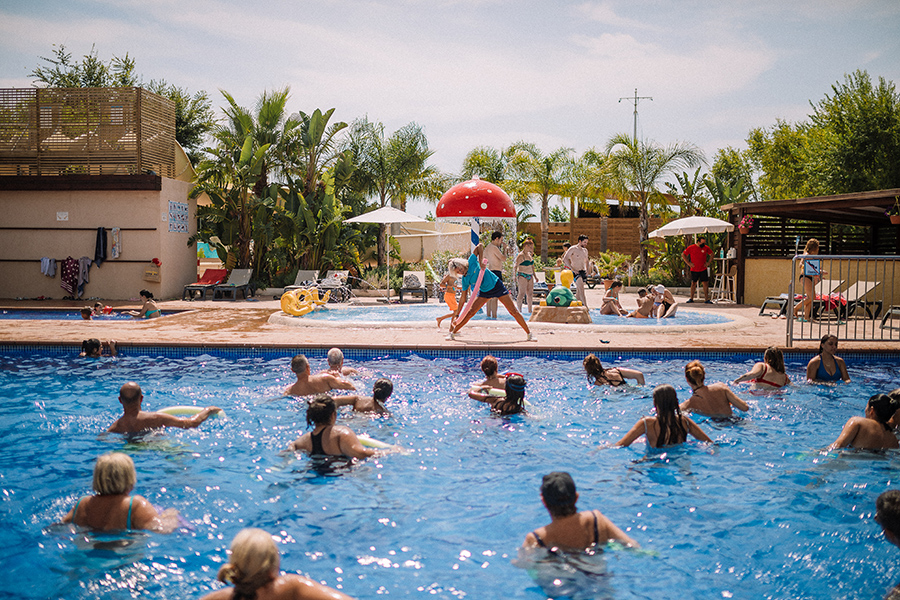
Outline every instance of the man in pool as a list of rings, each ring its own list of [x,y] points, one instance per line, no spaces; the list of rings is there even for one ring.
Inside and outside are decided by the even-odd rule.
[[[558,548],[563,550],[582,551],[593,546],[601,547],[610,541],[616,541],[631,547],[639,547],[638,543],[632,539],[614,524],[598,510],[577,512],[576,503],[579,496],[572,478],[568,472],[552,472],[542,478],[541,498],[551,517],[551,523],[528,533],[523,543],[524,547]]]
[[[876,501],[876,507],[875,520],[881,527],[886,540],[896,546],[900,547],[900,490],[887,490],[879,495]],[[885,600],[900,600],[900,584],[891,590],[885,598]]]
[[[562,257],[563,264],[568,268],[573,271],[576,288],[576,298],[582,302],[583,306],[587,307],[586,296],[584,288],[589,266],[589,260],[587,248],[588,240],[588,236],[583,234],[579,235],[577,244],[569,248]]]
[[[353,384],[328,372],[311,375],[309,363],[305,355],[296,355],[291,361],[291,369],[297,377],[297,381],[286,389],[284,395],[289,396],[304,396],[322,393],[335,389],[355,390]]]
[[[449,270],[461,279],[462,292],[457,313],[452,319],[448,340],[454,340],[457,333],[484,305],[490,298],[497,298],[527,334],[527,340],[532,342],[533,336],[526,322],[517,309],[507,289],[499,278],[489,270],[485,269],[479,289],[475,288],[482,265],[484,247],[479,243],[475,248],[467,261],[459,258],[450,259]],[[466,314],[459,314],[466,306],[469,293],[475,294],[476,298]]]
[[[135,382],[128,382],[120,388],[119,400],[123,408],[123,415],[109,427],[108,432],[113,433],[136,433],[156,428],[173,427],[185,429],[196,428],[213,414],[217,413],[222,410],[215,406],[208,406],[192,417],[181,418],[164,413],[141,411],[143,398],[141,387]]]
[[[352,406],[355,412],[372,412],[382,414],[389,414],[389,410],[385,407],[384,403],[393,391],[393,386],[391,381],[385,378],[379,378],[373,385],[373,389],[372,396],[354,395],[338,396],[334,396],[333,399],[337,407],[346,406]]]
[[[339,348],[335,347],[328,350],[327,357],[328,369],[322,372],[325,373],[329,373],[339,378],[358,374],[358,370],[352,367],[344,366],[344,356],[342,351]]]

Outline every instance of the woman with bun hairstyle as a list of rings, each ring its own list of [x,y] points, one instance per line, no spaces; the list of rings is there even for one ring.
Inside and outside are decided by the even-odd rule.
[[[897,449],[900,445],[889,423],[900,404],[896,399],[884,394],[877,394],[870,397],[867,404],[864,417],[850,417],[836,441],[829,446],[829,450],[848,447],[852,448],[876,450],[885,449]]]
[[[261,529],[247,528],[240,531],[235,537],[232,543],[229,561],[219,569],[217,577],[219,581],[234,584],[233,588],[220,589],[204,596],[201,600],[353,600],[350,596],[309,579],[295,574],[281,574],[279,552],[271,535]]]
[[[127,311],[124,313],[134,317],[147,319],[161,317],[161,311],[154,301],[153,294],[147,290],[141,290],[140,295],[143,300],[143,304],[140,311]]]
[[[783,387],[790,384],[790,379],[785,372],[783,352],[778,348],[773,346],[766,349],[763,362],[757,362],[751,370],[734,380],[733,384],[737,384],[749,381],[754,389],[775,389]]]
[[[713,417],[732,417],[732,406],[744,412],[749,410],[747,403],[737,396],[723,383],[719,382],[709,385],[705,385],[705,370],[700,360],[693,360],[685,366],[685,377],[693,392],[692,396],[680,406],[681,410],[694,412]]]
[[[614,367],[604,368],[600,360],[595,354],[591,353],[584,358],[583,363],[583,367],[587,376],[588,381],[596,385],[609,385],[616,387],[625,384],[627,379],[634,379],[638,385],[644,385],[645,381],[643,373],[637,370],[623,367]]]

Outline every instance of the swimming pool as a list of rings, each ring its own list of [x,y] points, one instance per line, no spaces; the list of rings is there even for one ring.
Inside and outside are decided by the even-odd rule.
[[[407,451],[328,472],[316,469],[308,458],[281,457],[277,452],[304,430],[301,405],[278,396],[290,381],[289,354],[279,351],[133,350],[144,355],[96,360],[76,359],[50,347],[46,353],[9,350],[0,355],[0,413],[3,528],[0,533],[1,594],[19,598],[196,598],[209,590],[232,537],[244,526],[257,526],[281,536],[282,569],[304,573],[359,598],[546,598],[526,571],[511,564],[526,533],[550,521],[539,499],[540,476],[552,470],[569,470],[578,484],[580,509],[598,508],[656,556],[617,549],[607,552],[591,566],[607,574],[592,578],[584,597],[643,598],[879,598],[900,576],[895,553],[872,518],[877,494],[898,484],[899,454],[819,454],[850,416],[861,414],[868,395],[898,386],[897,356],[875,358],[845,354],[854,382],[836,387],[799,385],[775,395],[740,394],[753,403],[749,417],[735,423],[701,422],[717,447],[691,444],[664,452],[648,452],[641,442],[627,449],[596,450],[598,443],[615,441],[650,408],[652,387],[663,382],[673,382],[684,400],[683,366],[694,354],[603,356],[603,360],[642,369],[648,385],[620,390],[588,386],[581,372],[580,355],[500,354],[501,369],[526,373],[533,415],[500,419],[463,395],[468,383],[479,378],[478,355],[444,351],[433,356],[347,352],[348,362],[364,368],[359,387],[370,390],[375,377],[386,375],[396,383],[389,419],[343,414],[341,420],[356,431],[402,445]],[[130,550],[84,550],[79,536],[49,527],[89,490],[95,456],[115,449],[130,453],[139,472],[135,492],[162,506],[178,508],[194,529],[169,535],[137,536]],[[119,436],[97,437],[116,417],[118,386],[130,379],[142,384],[148,409],[177,404],[215,404],[227,410],[228,418],[208,421],[198,430],[168,432],[151,443],[129,446]],[[704,355],[709,380],[731,380],[755,362],[756,356]],[[787,370],[796,380],[808,356],[792,356]],[[312,360],[314,369],[325,365],[321,356]]]
[[[0,320],[75,320],[79,321],[83,320],[80,309],[0,309]],[[120,311],[117,311],[112,313],[93,317],[93,320],[100,321],[138,321],[141,319],[137,319]],[[160,316],[166,316],[186,311],[177,311],[167,310]]]
[[[420,306],[408,305],[373,307],[326,307],[296,318],[319,322],[365,323],[394,322],[427,322],[431,326],[436,318],[448,314],[449,310],[445,305],[425,304]],[[659,319],[645,319],[631,318],[627,319],[613,315],[601,315],[599,309],[591,309],[590,313],[593,325],[612,326],[654,326],[673,327],[730,323],[733,319],[721,314],[691,310],[681,310],[673,318]],[[514,318],[500,305],[497,313],[499,321],[514,322]],[[490,322],[483,310],[473,317],[472,322]],[[524,313],[526,320],[530,317],[530,313]]]

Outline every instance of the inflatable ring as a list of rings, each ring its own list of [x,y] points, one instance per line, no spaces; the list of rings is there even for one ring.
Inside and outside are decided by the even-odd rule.
[[[182,417],[183,416],[194,416],[200,413],[205,407],[185,405],[180,406],[173,406],[164,408],[157,411],[158,412],[174,416]],[[225,412],[220,410],[219,412],[211,414],[209,418],[225,417]]]
[[[331,291],[327,291],[320,299],[318,288],[301,288],[289,291],[283,294],[281,298],[281,307],[283,312],[295,316],[301,316],[313,311],[318,306],[324,305],[328,301]]]

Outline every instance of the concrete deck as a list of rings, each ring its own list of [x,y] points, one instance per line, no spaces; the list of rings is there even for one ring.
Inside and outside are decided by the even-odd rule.
[[[124,349],[131,345],[183,345],[327,348],[335,346],[346,348],[429,350],[445,349],[567,351],[663,351],[691,349],[698,351],[761,351],[770,345],[785,347],[785,321],[758,316],[759,307],[731,304],[683,304],[687,297],[677,296],[679,312],[696,311],[722,313],[734,319],[730,324],[687,327],[629,326],[629,318],[620,326],[534,324],[535,341],[526,342],[524,331],[513,321],[470,322],[454,341],[446,341],[449,322],[445,321],[442,327],[408,325],[371,327],[304,323],[294,326],[283,324],[288,319],[269,318],[274,314],[281,314],[279,302],[270,296],[248,301],[172,301],[158,302],[164,313],[169,310],[191,310],[187,312],[145,321],[54,321],[0,320],[0,343],[51,344],[79,344],[86,338],[114,339]],[[0,301],[0,308],[78,308],[90,303],[86,301],[8,301]],[[900,351],[900,343],[886,341],[841,342],[841,350]],[[602,290],[587,290],[588,305],[599,306]],[[622,305],[630,310],[635,306],[636,294],[621,294]],[[794,348],[806,351],[817,348],[817,342],[796,342]],[[109,303],[117,309],[138,309],[139,303]],[[377,298],[361,298],[363,305],[379,305]]]

